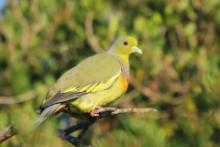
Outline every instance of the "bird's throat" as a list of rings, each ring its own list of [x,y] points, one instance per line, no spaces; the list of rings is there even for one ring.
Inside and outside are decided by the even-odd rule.
[[[121,66],[122,72],[125,76],[127,79],[128,81],[129,77],[129,56],[124,55],[119,57],[119,62]]]
[[[119,62],[121,66],[123,74],[127,77],[128,80],[129,76],[129,54],[116,54],[110,50],[109,53],[116,57],[116,58]]]
[[[118,57],[123,64],[128,68],[129,68],[129,55],[118,55]]]

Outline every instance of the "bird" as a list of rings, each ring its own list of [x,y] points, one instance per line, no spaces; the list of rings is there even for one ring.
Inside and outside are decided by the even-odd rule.
[[[126,91],[128,87],[129,77],[129,56],[134,53],[142,54],[142,50],[137,47],[138,43],[137,38],[130,36],[125,36],[117,39],[107,51],[102,53],[98,53],[85,59],[75,66],[67,71],[62,75],[58,79],[49,91],[43,103],[40,107],[40,114],[37,120],[38,125],[45,121],[51,115],[59,112],[65,108],[70,107],[77,113],[88,113],[91,117],[95,117],[99,116],[99,109],[110,104],[120,98]]]

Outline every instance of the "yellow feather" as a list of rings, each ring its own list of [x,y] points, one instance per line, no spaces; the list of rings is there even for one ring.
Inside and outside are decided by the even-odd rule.
[[[118,78],[120,73],[122,72],[120,70],[116,75],[111,78],[106,82],[102,81],[104,82],[98,82],[91,84],[91,83],[83,87],[78,88],[74,87],[71,87],[63,91],[63,93],[72,92],[86,92],[91,93],[89,92],[94,92],[102,90],[106,89],[104,88],[107,87],[107,88],[112,85],[113,82]]]
[[[73,87],[71,87],[63,91],[63,93],[72,92],[76,92],[77,90],[77,88]]]

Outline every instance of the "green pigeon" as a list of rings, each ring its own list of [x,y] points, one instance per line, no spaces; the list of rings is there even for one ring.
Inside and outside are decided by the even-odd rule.
[[[38,124],[40,124],[49,116],[53,114],[61,111],[65,108],[69,107],[74,108],[75,113],[89,113],[93,117],[99,116],[98,109],[107,105],[113,102],[125,93],[128,87],[129,71],[129,56],[134,53],[142,54],[142,50],[137,47],[138,43],[135,37],[128,36],[117,39],[109,49],[109,50],[103,53],[99,53],[87,58],[82,61],[77,65],[64,73],[57,81],[54,85],[49,91],[47,96],[44,102],[40,107],[41,113],[37,121]]]

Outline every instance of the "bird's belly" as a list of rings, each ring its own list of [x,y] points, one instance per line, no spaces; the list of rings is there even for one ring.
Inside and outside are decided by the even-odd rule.
[[[100,106],[104,106],[115,101],[118,98],[126,91],[128,84],[127,79],[126,79],[122,76],[120,76],[114,84],[109,88],[105,90],[98,92],[87,94],[80,97],[74,101],[73,100],[72,105],[78,109],[82,112],[88,112],[92,111],[95,107]]]

